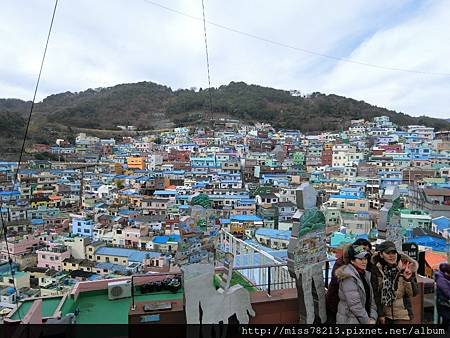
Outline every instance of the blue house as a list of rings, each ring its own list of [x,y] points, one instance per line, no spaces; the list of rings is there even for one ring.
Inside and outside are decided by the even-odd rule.
[[[90,237],[92,238],[93,234],[94,224],[93,220],[87,218],[82,216],[74,216],[72,220],[72,234],[75,235]]]
[[[215,157],[191,157],[190,160],[192,169],[193,168],[213,168],[217,167],[218,163]]]
[[[445,238],[450,238],[450,219],[444,216],[442,216],[432,219],[432,231],[444,237]]]

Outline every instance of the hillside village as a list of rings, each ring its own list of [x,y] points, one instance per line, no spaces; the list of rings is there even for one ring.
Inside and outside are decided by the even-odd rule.
[[[331,264],[344,244],[353,242],[358,238],[365,238],[375,244],[387,238],[388,229],[380,221],[380,211],[394,188],[400,193],[398,213],[403,243],[415,243],[423,254],[419,260],[422,276],[432,278],[440,263],[448,261],[450,234],[450,131],[435,132],[433,128],[420,125],[396,126],[387,116],[378,116],[371,121],[353,120],[346,131],[305,134],[297,130],[277,130],[269,124],[248,125],[231,119],[216,120],[212,128],[176,128],[169,131],[141,136],[103,139],[82,133],[77,136],[74,143],[58,138],[53,145],[33,144],[31,152],[51,154],[53,160],[30,160],[22,164],[14,181],[18,162],[0,162],[0,187],[1,213],[7,228],[7,244],[2,237],[0,251],[0,311],[17,320],[16,301],[39,297],[66,296],[84,282],[93,282],[138,274],[179,273],[175,260],[186,227],[193,224],[193,214],[199,204],[211,211],[201,225],[196,218],[195,224],[206,231],[213,229],[239,240],[277,262],[286,263],[288,246],[293,225],[302,215],[301,195],[308,189],[314,190],[318,206],[325,216],[327,252]],[[249,276],[241,275],[247,283],[257,285]]]

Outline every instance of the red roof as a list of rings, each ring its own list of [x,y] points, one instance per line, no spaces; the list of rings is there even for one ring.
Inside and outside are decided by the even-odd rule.
[[[425,254],[425,260],[428,265],[434,270],[436,270],[438,269],[440,264],[448,261],[446,255],[442,254],[435,253],[431,251],[426,251]]]

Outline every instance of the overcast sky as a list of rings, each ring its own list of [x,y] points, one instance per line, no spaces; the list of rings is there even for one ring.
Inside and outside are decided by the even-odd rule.
[[[212,86],[216,87],[234,81],[239,81],[289,90],[297,90],[305,94],[317,91],[342,95],[417,116],[421,114],[450,119],[450,1],[376,0],[315,1],[291,0],[268,1],[262,0],[205,0],[209,54]],[[201,0],[60,0],[58,6],[38,95],[39,101],[51,94],[149,80],[173,88],[208,87],[205,57]],[[54,0],[2,0],[0,8],[0,97],[32,100],[36,80],[54,5]],[[181,14],[162,8],[158,4],[180,12]],[[406,71],[393,71],[384,68],[402,69]]]

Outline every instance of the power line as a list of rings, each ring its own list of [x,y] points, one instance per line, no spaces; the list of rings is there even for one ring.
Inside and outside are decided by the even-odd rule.
[[[205,45],[206,59],[207,70],[208,84],[209,104],[210,106],[210,119],[212,119],[212,109],[213,111],[212,102],[211,84],[210,77],[210,70],[209,59],[208,46],[207,39],[206,22],[205,13],[204,0],[202,0],[202,12],[203,18],[204,38]]]
[[[48,32],[44,51],[40,67],[39,73],[35,87],[33,98],[31,106],[24,135],[20,154],[19,159],[15,173],[12,179],[12,189],[13,189],[18,179],[18,175],[25,147],[28,132],[36,97],[37,92],[39,85],[43,67],[45,59],[49,41],[53,25],[55,15],[58,3],[58,0],[55,0],[55,4],[50,25]],[[20,320],[22,320],[18,306],[18,292],[15,281],[14,276],[15,272],[12,266],[12,260],[9,248],[7,237],[7,229],[5,221],[3,217],[2,211],[0,209],[0,214],[2,225],[3,235],[6,247],[11,275],[16,296],[15,300],[17,312]],[[11,195],[9,194],[6,205],[8,215],[10,211],[9,206]]]
[[[371,63],[323,53],[291,45],[270,39],[220,24],[206,20],[207,23],[213,26],[241,35],[261,41],[274,45],[297,51],[307,54],[329,59],[334,61],[360,65],[363,66],[382,70],[403,72],[424,75],[443,76],[450,77],[450,73],[431,72],[395,67],[380,65]],[[197,17],[172,8],[160,4],[149,0],[143,0],[144,2],[182,16],[198,21],[202,21],[202,18]]]

